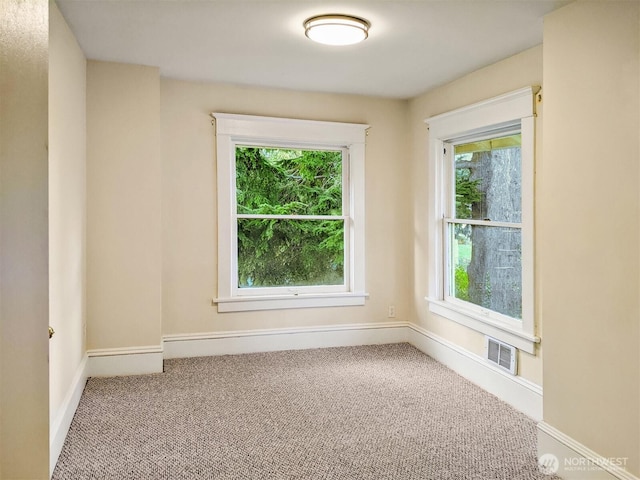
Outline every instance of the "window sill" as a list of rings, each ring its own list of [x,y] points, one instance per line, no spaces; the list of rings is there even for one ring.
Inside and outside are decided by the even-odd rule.
[[[212,303],[217,304],[218,313],[247,311],[272,310],[299,308],[333,307],[350,306],[357,306],[364,305],[369,293],[333,293],[331,294],[307,294],[272,296],[250,296],[226,298],[214,298]]]
[[[535,346],[540,343],[540,338],[523,330],[504,322],[483,316],[477,313],[442,300],[427,298],[430,312],[456,322],[474,330],[502,341],[528,353],[535,354]]]

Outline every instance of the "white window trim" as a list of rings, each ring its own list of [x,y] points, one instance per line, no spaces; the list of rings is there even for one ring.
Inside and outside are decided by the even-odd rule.
[[[218,225],[218,295],[214,300],[220,312],[363,305],[368,295],[365,291],[364,238],[364,181],[365,138],[368,125],[291,119],[220,113],[212,113],[216,127]],[[303,287],[292,289],[290,294],[249,295],[245,292],[239,293],[235,284],[237,275],[237,253],[235,181],[235,144],[293,145],[317,148],[346,148],[349,155],[348,165],[349,197],[347,202],[348,212],[343,212],[348,218],[344,225],[348,228],[349,264],[345,266],[346,286],[343,291],[323,292]]]
[[[534,304],[534,180],[536,95],[540,87],[527,87],[500,96],[426,119],[429,129],[429,163],[428,170],[430,199],[428,213],[428,225],[432,233],[429,237],[428,252],[429,269],[428,274],[429,283],[427,299],[430,311],[480,332],[494,337],[529,353],[534,353],[536,344],[540,342],[540,338],[536,336]],[[446,186],[444,182],[447,167],[444,152],[445,145],[453,140],[480,134],[512,125],[520,123],[522,138],[521,152],[522,156],[522,290],[523,312],[521,321],[510,319],[487,310],[468,308],[464,304],[446,300],[444,287],[445,262],[444,227]]]

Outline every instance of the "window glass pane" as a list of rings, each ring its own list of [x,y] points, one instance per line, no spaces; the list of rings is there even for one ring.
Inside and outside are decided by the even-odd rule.
[[[344,220],[287,220],[265,219],[238,219],[238,288],[265,287],[335,285],[344,285]]]
[[[517,319],[522,319],[521,230],[517,228],[507,228],[495,226],[483,226],[460,224],[449,224],[449,237],[451,257],[450,266],[450,295],[454,297]]]
[[[521,161],[520,134],[457,145],[455,147],[455,218],[521,223]]]
[[[342,151],[308,150],[238,146],[236,150],[236,186],[237,214],[310,215],[342,215]]]

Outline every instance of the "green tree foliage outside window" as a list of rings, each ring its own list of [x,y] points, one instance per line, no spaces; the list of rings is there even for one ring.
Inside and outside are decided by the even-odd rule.
[[[456,218],[463,219],[472,219],[472,213],[473,205],[482,201],[483,194],[479,189],[480,179],[471,180],[471,176],[472,172],[470,168],[457,166],[455,173],[456,176],[455,181],[455,197]]]
[[[316,285],[339,285],[344,283],[344,222],[343,218],[342,151],[330,150],[303,150],[263,147],[237,146],[236,151],[236,194],[238,221],[238,288],[311,286]]]

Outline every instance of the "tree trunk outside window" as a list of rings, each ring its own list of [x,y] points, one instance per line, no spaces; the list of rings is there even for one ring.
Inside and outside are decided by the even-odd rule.
[[[468,289],[469,301],[480,306],[517,318],[521,318],[522,307],[521,292],[521,230],[517,228],[509,228],[494,226],[479,226],[473,225],[471,229],[472,256],[467,271],[469,280]],[[521,222],[521,154],[519,147],[513,147],[473,153],[469,166],[471,171],[470,180],[477,181],[477,188],[483,194],[481,200],[472,204],[472,219],[517,223]]]

